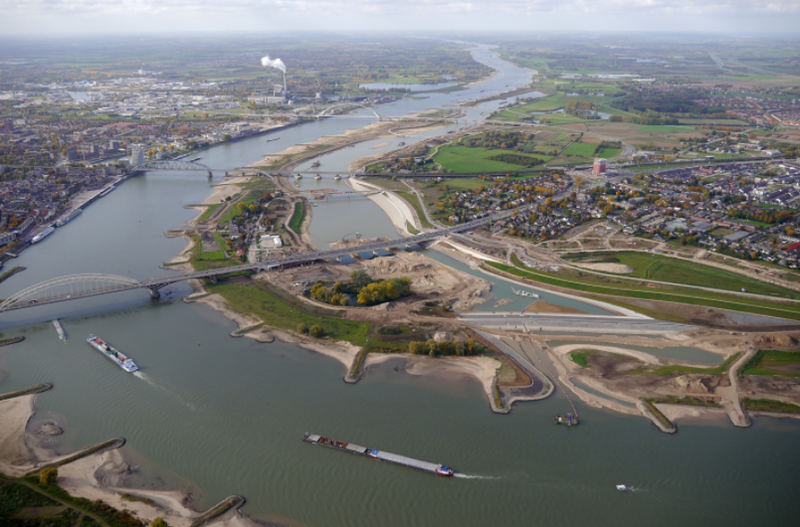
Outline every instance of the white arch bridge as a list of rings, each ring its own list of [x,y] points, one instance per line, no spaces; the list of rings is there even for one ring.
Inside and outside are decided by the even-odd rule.
[[[80,298],[141,288],[149,288],[146,282],[141,282],[127,277],[105,274],[89,273],[91,274],[80,274],[57,277],[31,286],[16,293],[0,303],[0,312],[13,310]],[[152,285],[151,294],[155,299],[159,296],[158,287]]]

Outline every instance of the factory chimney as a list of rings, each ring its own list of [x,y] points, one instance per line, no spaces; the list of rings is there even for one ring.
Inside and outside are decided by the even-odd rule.
[[[282,94],[285,98],[287,95],[286,74],[286,73],[284,70],[283,75],[283,94]]]

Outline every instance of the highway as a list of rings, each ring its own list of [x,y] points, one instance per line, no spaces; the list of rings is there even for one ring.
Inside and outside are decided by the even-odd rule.
[[[653,319],[616,316],[588,315],[571,315],[520,313],[461,313],[462,320],[472,325],[495,329],[541,331],[558,331],[627,334],[658,334],[679,332],[699,329],[695,326]]]

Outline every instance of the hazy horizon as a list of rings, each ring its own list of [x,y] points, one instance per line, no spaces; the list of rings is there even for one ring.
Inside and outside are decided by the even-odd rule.
[[[558,3],[535,0],[511,0],[462,2],[446,0],[411,0],[402,4],[383,0],[235,0],[230,2],[218,0],[31,0],[22,3],[14,0],[0,0],[3,14],[0,25],[3,36],[41,35],[170,33],[293,32],[314,31],[337,32],[345,31],[508,32],[601,32],[643,32],[715,34],[758,33],[796,34],[800,16],[800,2],[760,0],[693,1],[689,0],[568,0]]]

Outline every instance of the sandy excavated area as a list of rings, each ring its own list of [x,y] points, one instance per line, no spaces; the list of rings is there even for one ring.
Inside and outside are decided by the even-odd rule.
[[[36,395],[32,394],[0,401],[0,472],[15,477],[20,477],[34,468],[37,461],[26,440],[26,425],[35,412],[34,402]]]
[[[407,360],[403,370],[412,375],[446,374],[451,375],[456,374],[467,375],[477,379],[481,384],[487,397],[492,397],[492,383],[501,364],[498,360],[487,356],[475,357],[440,358],[434,359],[424,356],[394,353],[385,354],[371,353],[366,358],[364,368],[377,365],[392,359],[402,359]]]
[[[420,253],[399,251],[391,258],[378,258],[363,262],[362,267],[366,272],[375,278],[383,279],[406,276],[412,281],[412,291],[419,295],[454,302],[453,307],[457,310],[469,309],[478,304],[485,302],[485,296],[491,292],[491,283],[486,280],[456,270],[446,266]]]
[[[586,314],[586,313],[577,309],[569,307],[549,303],[546,301],[540,299],[530,305],[522,311],[526,313],[533,313],[544,314],[548,313],[559,314]]]
[[[576,264],[573,266],[593,270],[621,274],[630,274],[635,270],[628,265],[616,263],[584,263],[582,264]]]

